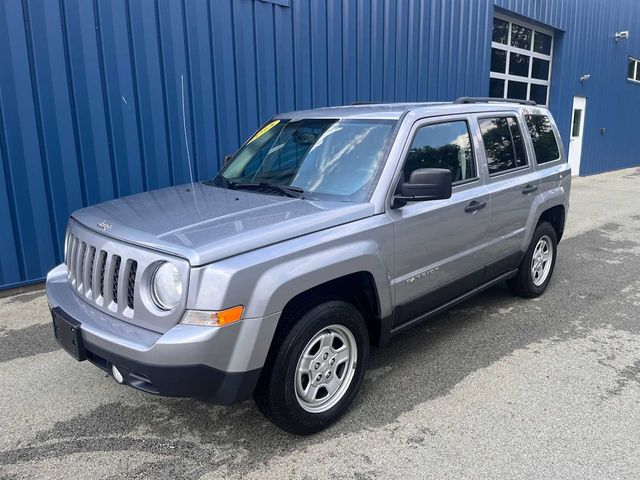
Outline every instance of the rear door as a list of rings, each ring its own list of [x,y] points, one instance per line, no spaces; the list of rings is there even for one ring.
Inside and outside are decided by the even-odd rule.
[[[395,185],[408,180],[412,171],[421,168],[450,168],[454,181],[452,197],[444,200],[410,202],[400,208],[390,209],[388,213],[394,222],[395,254],[395,273],[394,284],[397,308],[394,326],[414,318],[475,287],[481,279],[485,259],[484,254],[490,217],[489,196],[484,184],[484,176],[479,169],[476,153],[473,148],[470,119],[464,116],[419,121],[413,126],[403,158],[402,170]]]
[[[488,178],[486,185],[490,196],[491,214],[489,230],[489,240],[491,244],[487,261],[487,269],[484,280],[489,280],[518,265],[521,254],[521,247],[524,239],[526,223],[535,196],[540,186],[540,182],[528,153],[524,135],[524,123],[521,116],[514,111],[477,116],[477,120],[480,130],[483,148],[481,153],[486,159],[485,166]]]

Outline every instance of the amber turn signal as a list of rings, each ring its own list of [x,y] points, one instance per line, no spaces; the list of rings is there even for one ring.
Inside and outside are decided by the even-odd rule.
[[[213,326],[224,326],[235,322],[241,319],[244,309],[242,305],[219,311],[188,310],[184,315],[180,323],[190,325]]]

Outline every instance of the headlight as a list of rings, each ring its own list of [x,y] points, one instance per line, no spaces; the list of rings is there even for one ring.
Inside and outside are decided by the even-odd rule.
[[[175,307],[179,302],[182,296],[183,290],[182,282],[180,274],[177,268],[172,263],[166,262],[157,268],[152,278],[152,296],[155,303],[158,307],[164,310],[169,310]]]

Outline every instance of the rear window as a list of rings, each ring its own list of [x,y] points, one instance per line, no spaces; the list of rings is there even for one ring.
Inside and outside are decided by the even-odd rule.
[[[479,125],[481,130],[487,161],[489,173],[493,175],[505,172],[528,165],[523,141],[520,129],[517,121],[515,117],[506,117],[484,118],[479,120]]]
[[[559,148],[549,118],[545,115],[526,115],[526,122],[529,130],[538,164],[542,164],[556,160],[560,158]]]

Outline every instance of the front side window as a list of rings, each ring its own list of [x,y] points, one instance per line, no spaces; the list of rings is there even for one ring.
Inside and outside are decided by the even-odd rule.
[[[522,25],[518,20],[512,21],[506,18],[495,17],[493,21],[489,91],[489,96],[495,98],[509,98],[527,100],[532,100],[541,105],[548,105],[552,57],[553,36],[534,27]]]
[[[413,140],[404,165],[403,172],[404,183],[410,180],[411,173],[415,170],[425,168],[445,168],[451,170],[454,184],[468,181],[477,177],[476,165],[473,156],[468,126],[465,121],[450,122],[428,125],[419,128]]]
[[[513,169],[528,165],[522,135],[517,121],[515,117],[505,116],[504,117],[484,118],[479,120],[489,172],[491,174],[503,173]]]
[[[551,123],[546,115],[526,115],[526,122],[529,130],[538,164],[542,164],[556,160],[560,158],[560,154],[558,146]]]
[[[210,184],[232,188],[264,187],[264,193],[272,193],[278,190],[267,186],[290,187],[301,190],[306,199],[349,201],[367,201],[383,164],[386,151],[391,141],[397,120],[323,119],[304,119],[300,120],[277,120],[269,123],[259,130],[239,151]]]

